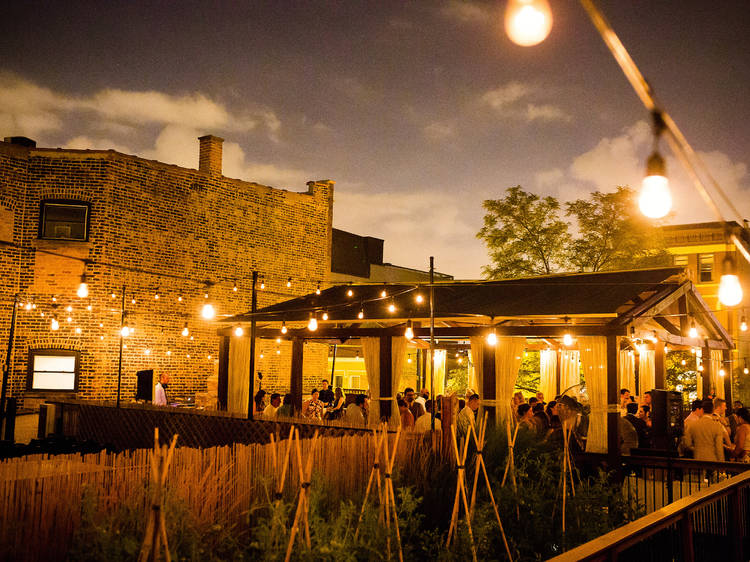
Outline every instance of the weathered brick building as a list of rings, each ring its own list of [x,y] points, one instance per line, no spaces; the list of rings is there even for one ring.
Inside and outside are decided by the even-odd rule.
[[[5,357],[14,295],[20,295],[14,351],[11,358],[9,395],[23,399],[28,407],[58,391],[86,399],[112,399],[116,396],[123,286],[127,325],[136,329],[122,342],[122,398],[129,401],[135,395],[135,372],[141,369],[172,373],[172,396],[189,396],[206,389],[207,379],[215,374],[219,342],[215,324],[201,317],[201,306],[210,301],[219,317],[250,309],[250,286],[253,269],[261,274],[265,289],[259,292],[259,306],[310,292],[329,279],[332,223],[333,181],[310,181],[306,192],[297,193],[222,176],[222,139],[212,136],[200,137],[199,169],[188,169],[106,150],[76,150],[37,148],[34,142],[19,137],[0,144],[0,346]],[[75,294],[84,273],[90,294],[83,299]],[[51,330],[53,317],[59,324],[58,330]],[[320,359],[325,364],[325,348]]]

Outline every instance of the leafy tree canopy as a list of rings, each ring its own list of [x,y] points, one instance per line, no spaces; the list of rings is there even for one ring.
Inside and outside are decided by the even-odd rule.
[[[487,246],[491,263],[482,269],[487,278],[504,278],[555,273],[565,271],[595,271],[652,267],[669,263],[659,225],[639,214],[636,200],[637,193],[628,187],[620,186],[612,193],[592,192],[588,199],[580,199],[566,203],[564,216],[560,203],[552,196],[541,198],[517,186],[507,189],[505,198],[484,201],[483,206],[485,210],[484,225],[477,235]],[[573,224],[564,219],[573,219]]]

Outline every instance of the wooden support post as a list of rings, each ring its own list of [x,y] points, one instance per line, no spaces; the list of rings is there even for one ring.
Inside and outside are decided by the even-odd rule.
[[[688,334],[690,326],[690,320],[688,316],[687,297],[684,295],[679,297],[677,303],[679,316],[680,330],[682,336],[686,337]]]
[[[725,373],[723,379],[725,399],[729,408],[731,408],[733,403],[732,389],[733,367],[730,361],[730,350],[722,350],[722,356]]]
[[[561,386],[561,369],[562,363],[561,358],[562,354],[559,350],[555,350],[556,360],[556,396],[559,396],[563,390]],[[551,397],[546,400],[549,402]]]
[[[662,341],[655,342],[655,388],[660,389],[666,389],[666,368],[665,345]],[[652,389],[642,388],[639,394],[642,395],[647,391]]]
[[[607,426],[608,464],[610,470],[616,470],[616,477],[619,481],[621,463],[620,456],[619,436],[618,432],[619,416],[618,360],[619,344],[617,336],[606,336],[607,360]]]
[[[481,391],[481,397],[482,401],[492,401],[496,400],[495,356],[495,346],[491,346],[484,342],[482,367],[483,377],[483,383]],[[484,411],[489,414],[489,419],[494,421],[496,418],[496,408],[493,406],[484,406]]]
[[[220,339],[219,352],[218,374],[217,397],[219,410],[226,411],[228,401],[229,357],[231,341],[230,336],[225,336]]]
[[[711,378],[712,372],[711,357],[710,348],[706,345],[702,350],[702,360],[703,370],[702,374],[703,380],[703,391],[705,397],[710,393],[712,386],[712,382]]]
[[[292,341],[292,353],[290,373],[290,392],[292,395],[292,401],[296,414],[302,411],[302,381],[303,369],[304,341],[300,338],[295,337]]]
[[[381,419],[386,419],[391,417],[391,407],[394,397],[392,385],[392,341],[391,336],[380,336],[380,343],[379,365],[380,371],[380,413]]]

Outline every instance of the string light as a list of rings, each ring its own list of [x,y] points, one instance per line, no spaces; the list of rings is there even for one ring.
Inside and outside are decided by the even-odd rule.
[[[291,288],[292,284],[292,279],[290,276],[287,280],[286,285],[287,288]]]
[[[80,327],[76,327],[75,331],[77,335],[78,334],[81,334],[82,330]]]
[[[726,373],[724,368],[720,368],[719,373],[720,376],[723,377],[724,377]]]
[[[236,280],[235,279],[233,286],[233,292],[237,292],[238,290],[238,288]]]
[[[672,200],[668,180],[666,176],[666,166],[663,158],[658,151],[658,146],[661,135],[665,127],[662,115],[659,111],[654,111],[652,115],[653,121],[653,150],[647,161],[646,174],[643,180],[641,192],[639,198],[639,208],[646,217],[657,219],[667,216],[672,206]]]
[[[264,354],[262,353],[260,353],[259,356],[260,359],[263,359],[264,358]]]
[[[354,293],[353,292],[353,291],[350,287],[346,293],[348,297],[352,297]]]
[[[396,311],[396,307],[394,302],[392,301],[391,301],[388,307],[388,311],[391,313],[393,313]]]
[[[509,38],[519,46],[534,46],[545,40],[551,30],[553,20],[551,11],[547,0],[509,0],[505,15],[505,28]]]
[[[286,326],[285,321],[282,321],[282,325],[280,330],[282,334],[286,334],[288,331],[287,327]]]
[[[73,309],[71,305],[69,305],[64,309],[69,313],[73,311]]]
[[[31,310],[32,306],[30,302],[27,302],[25,306],[24,307],[27,311]]]
[[[358,319],[363,319],[364,317],[364,312],[362,308],[361,307],[358,313]]]
[[[320,295],[321,293],[321,286],[320,282],[317,283],[316,292],[315,290],[316,295]]]
[[[309,321],[307,327],[309,331],[316,331],[318,327],[318,323],[316,318],[315,315],[311,314],[310,315]]]
[[[82,273],[80,283],[77,290],[77,294],[79,298],[87,298],[89,295],[89,289],[85,273]]]
[[[686,365],[686,360],[682,359],[684,360],[681,360],[681,365],[684,366]]]
[[[71,323],[72,323],[72,317],[68,316],[66,319],[66,322]]]
[[[116,298],[116,295],[113,291],[110,296],[111,296],[112,299]]]
[[[171,350],[167,350],[166,354],[167,356],[171,356],[172,353]]]
[[[695,321],[693,320],[690,327],[689,332],[689,337],[692,338],[697,338],[698,336],[698,331],[695,324]]]
[[[418,293],[415,297],[416,302],[419,304],[420,304],[424,301],[424,297],[422,295]]]
[[[183,298],[181,294],[179,296],[178,294],[177,300],[178,302],[182,302],[183,300]]]
[[[263,290],[265,289],[265,282],[263,277],[261,277],[260,285],[260,289]]]
[[[276,354],[279,355],[280,355],[281,351],[280,349],[276,349]]]
[[[497,336],[494,325],[491,331],[487,334],[486,340],[487,344],[491,346],[495,346],[497,343]]]
[[[59,329],[59,322],[56,317],[54,317],[51,319],[50,328],[52,331],[55,331]]]
[[[215,314],[215,309],[211,303],[207,303],[202,306],[201,314],[203,318],[209,320],[214,318]]]
[[[159,291],[159,290],[158,287],[154,294],[154,300],[158,300],[160,298]]]
[[[125,323],[122,327],[120,331],[121,336],[123,337],[127,337],[129,336],[131,331],[127,323]]]
[[[387,293],[385,289],[383,289],[380,294],[381,298],[385,298],[387,297]]]
[[[55,296],[52,297],[52,302],[55,303],[57,302],[57,297]]]
[[[414,335],[413,329],[412,326],[412,321],[408,320],[404,335],[407,341],[411,341],[413,339]]]
[[[93,305],[87,305],[86,309],[87,311],[91,311],[93,307],[91,306]]]
[[[743,297],[743,291],[736,273],[733,259],[728,256],[724,259],[723,266],[723,274],[720,280],[718,295],[721,303],[726,306],[735,306],[741,302]]]
[[[279,344],[281,344],[281,340],[282,341],[280,337],[277,337],[276,339],[276,343]]]
[[[133,297],[131,300],[131,304],[136,304],[136,299]]]
[[[144,349],[144,354],[146,355],[150,355],[151,351],[149,348],[145,348],[147,349]]]
[[[459,363],[457,364],[462,364],[463,360],[463,358],[459,357],[457,361]]]
[[[243,326],[237,325],[234,331],[234,335],[237,337],[242,337],[244,334],[244,329],[241,327]]]
[[[747,324],[745,316],[742,316],[740,324],[740,330],[744,332],[745,331],[747,331]]]
[[[329,316],[327,312],[323,311],[322,315],[321,317],[323,321],[327,321],[329,318]]]
[[[187,337],[189,335],[189,331],[187,322],[186,322],[181,332],[181,334],[183,337]]]

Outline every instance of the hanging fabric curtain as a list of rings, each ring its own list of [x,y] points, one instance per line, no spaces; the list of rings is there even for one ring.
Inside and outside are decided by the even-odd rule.
[[[444,394],[445,388],[446,362],[447,353],[446,350],[436,349],[435,351],[434,374],[434,385],[433,396],[435,397]],[[427,368],[427,379],[429,379],[431,355],[428,350],[427,355],[428,359]]]
[[[620,388],[628,389],[631,393],[635,394],[636,390],[635,377],[635,357],[632,350],[621,350],[619,353],[619,363],[618,365],[619,381]],[[641,374],[641,389],[643,389],[643,379]]]
[[[469,388],[473,390],[483,398],[483,360],[484,344],[485,338],[480,336],[475,336],[470,338],[470,342],[471,364],[469,374]]]
[[[655,350],[645,350],[640,353],[640,360],[639,371],[640,383],[639,394],[642,395],[647,391],[649,391],[655,388]],[[635,392],[634,387],[631,392]]]
[[[540,391],[543,393],[545,401],[549,402],[557,395],[557,351],[553,350],[540,350]]]
[[[250,340],[249,337],[236,338],[232,337],[230,343],[228,369],[228,385],[227,410],[232,413],[247,414],[249,397]]]
[[[568,395],[578,395],[580,390],[576,385],[580,385],[580,355],[578,351],[570,350],[563,350],[560,354],[560,376],[561,380],[560,387],[560,392],[564,393],[568,388],[575,387],[567,392]]]
[[[724,385],[724,377],[721,376],[720,371],[723,367],[723,354],[721,350],[711,350],[710,353],[711,382],[712,386],[715,391],[715,396],[723,399],[725,398]]]
[[[587,439],[586,452],[602,453],[607,451],[607,370],[606,337],[598,336],[586,336],[578,338],[581,363],[583,368],[591,412],[589,418],[589,426]]]
[[[368,426],[373,428],[378,427],[380,420],[380,406],[379,402],[380,394],[380,338],[374,337],[364,337],[360,339],[368,382],[370,393],[370,402],[368,416]]]
[[[393,399],[391,409],[392,414],[398,412],[398,407],[395,398],[396,394],[401,390],[401,381],[403,377],[403,372],[408,343],[405,337],[401,336],[391,338],[392,342],[392,393]],[[396,415],[392,415],[390,419],[395,419]]]
[[[512,396],[527,340],[523,337],[514,337],[502,336],[497,338],[495,353],[496,407],[496,420],[503,424],[512,417],[511,406]]]

